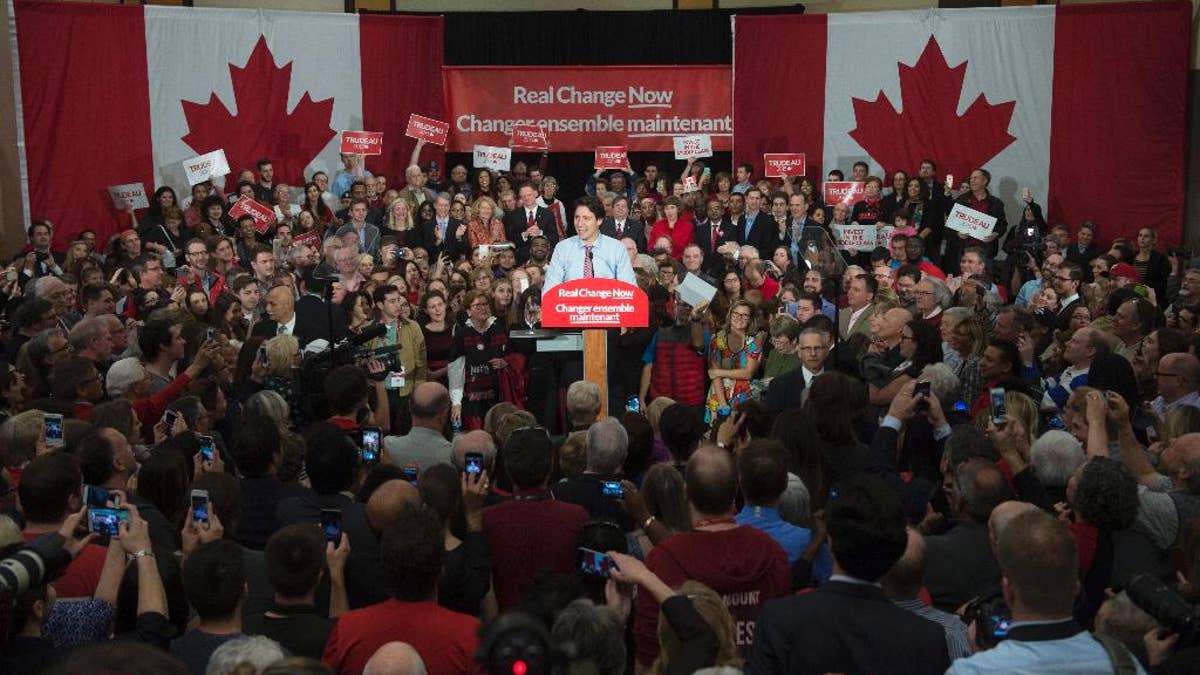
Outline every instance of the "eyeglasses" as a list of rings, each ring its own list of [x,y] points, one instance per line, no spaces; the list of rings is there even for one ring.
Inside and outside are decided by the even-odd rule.
[[[477,302],[473,303],[469,306],[469,310],[470,309],[490,308],[489,303],[483,303]]]
[[[1071,276],[1065,277],[1055,275],[1055,280],[1067,282],[1074,281],[1074,280]]]
[[[927,296],[933,296],[935,292],[927,290],[916,290],[914,295]]]
[[[732,315],[733,318],[749,319],[752,316],[748,313],[735,312]]]
[[[828,349],[828,347],[823,345],[819,345],[817,346],[803,346],[799,348],[802,351],[807,352],[811,352],[816,353],[824,351]]]
[[[1164,372],[1159,371],[1154,374],[1158,377],[1181,377],[1181,375],[1179,374]]]

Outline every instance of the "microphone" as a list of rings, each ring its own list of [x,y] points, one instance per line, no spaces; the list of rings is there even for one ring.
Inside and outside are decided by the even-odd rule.
[[[357,335],[351,335],[344,339],[339,345],[339,347],[343,342],[349,346],[360,346],[374,339],[384,336],[387,332],[387,327],[382,324],[373,324],[365,329]]]

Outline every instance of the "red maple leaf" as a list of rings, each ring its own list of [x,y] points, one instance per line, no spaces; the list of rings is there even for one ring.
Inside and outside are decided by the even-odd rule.
[[[238,113],[234,116],[213,92],[205,104],[188,101],[181,101],[190,132],[181,139],[199,155],[223,148],[233,173],[227,179],[236,181],[236,174],[243,169],[256,169],[256,161],[264,157],[272,159],[276,183],[303,184],[303,170],[337,133],[329,126],[333,104],[332,98],[314,102],[307,91],[290,114],[286,109],[291,82],[291,62],[278,68],[263,36],[259,39],[245,66],[240,68],[231,63],[229,67]]]
[[[956,113],[967,66],[967,61],[950,68],[935,38],[931,37],[915,65],[898,64],[904,112],[899,112],[881,90],[874,101],[853,98],[857,127],[849,135],[890,174],[896,171],[915,172],[924,158],[934,159],[941,174],[951,174],[964,180],[971,169],[983,166],[1017,138],[1007,132],[1016,102],[1012,101],[991,105],[981,93],[961,117]]]

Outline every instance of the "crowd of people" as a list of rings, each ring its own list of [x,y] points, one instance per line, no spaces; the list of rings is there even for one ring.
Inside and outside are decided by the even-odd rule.
[[[825,204],[816,180],[759,178],[753,164],[715,172],[701,161],[597,172],[582,186],[559,186],[546,155],[503,173],[421,162],[422,141],[400,181],[366,171],[361,156],[343,155],[342,170],[286,185],[266,157],[227,184],[198,183],[184,199],[165,185],[107,241],[91,228],[64,242],[49,222],[33,220],[25,247],[5,270],[0,368],[0,556],[52,545],[71,562],[13,592],[3,587],[3,673],[690,673],[1195,672],[1198,652],[1191,603],[1200,599],[1200,273],[1186,247],[1161,250],[1154,227],[1108,241],[1092,222],[1049,225],[1030,192],[1010,222],[984,168],[949,186],[932,159],[880,180],[861,162],[825,177],[864,183],[860,201]],[[538,350],[541,292],[571,274],[558,245],[586,232],[589,248],[614,239],[650,303],[650,325],[609,330],[606,387],[583,379],[580,353]],[[891,226],[885,247],[842,251],[834,224]],[[975,240],[944,225],[955,203],[996,218],[992,234]],[[244,197],[272,207],[277,220],[267,228],[227,214]],[[711,301],[679,292],[688,277],[711,287]]]

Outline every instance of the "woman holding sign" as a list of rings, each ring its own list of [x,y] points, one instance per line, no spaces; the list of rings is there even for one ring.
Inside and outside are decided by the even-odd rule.
[[[947,247],[943,267],[952,276],[960,273],[959,260],[964,250],[969,247],[978,246],[985,248],[990,259],[995,259],[998,249],[998,241],[1008,229],[1003,201],[989,193],[991,175],[987,170],[979,168],[972,171],[967,182],[969,190],[958,197],[956,203],[997,219],[991,233],[982,239],[972,238],[962,232],[953,232],[947,238]]]
[[[709,353],[709,376],[712,380],[705,404],[705,423],[712,423],[722,408],[732,408],[737,404],[752,397],[751,380],[757,369],[762,355],[763,335],[750,334],[755,309],[752,304],[744,300],[738,300],[729,310],[725,327],[711,338]]]

